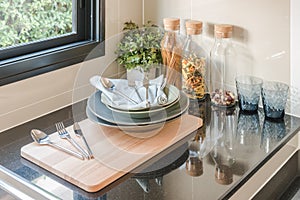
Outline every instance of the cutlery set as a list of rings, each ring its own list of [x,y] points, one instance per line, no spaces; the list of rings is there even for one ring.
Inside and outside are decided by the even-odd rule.
[[[57,131],[61,139],[65,139],[73,145],[78,151],[78,152],[68,149],[51,141],[49,136],[45,133],[40,130],[36,129],[31,130],[31,136],[35,142],[36,142],[41,145],[49,145],[54,147],[78,158],[83,160],[86,159],[90,159],[94,158],[94,157],[90,148],[86,140],[78,123],[76,122],[74,123],[73,128],[76,136],[80,137],[83,141],[86,147],[86,150],[79,145],[71,136],[69,132],[66,130],[64,124],[61,122],[59,122],[55,124]]]
[[[95,76],[91,77],[90,82],[94,87],[103,92],[113,101],[115,100],[122,101],[123,99],[123,104],[129,104],[133,106],[139,106],[143,105],[145,109],[153,106],[153,102],[156,98],[156,104],[163,106],[168,102],[168,98],[166,94],[164,94],[164,89],[166,85],[166,79],[162,76],[152,80],[146,78],[141,82],[132,83],[128,81],[115,79],[115,80],[95,75]]]

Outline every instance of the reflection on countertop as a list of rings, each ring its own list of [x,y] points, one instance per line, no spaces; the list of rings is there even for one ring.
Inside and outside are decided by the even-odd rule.
[[[148,173],[144,173],[128,174],[99,192],[89,193],[82,190],[36,165],[20,157],[20,148],[32,141],[29,134],[30,129],[38,127],[49,134],[54,132],[54,123],[63,120],[67,126],[73,124],[72,115],[72,108],[68,107],[49,115],[4,132],[0,134],[0,164],[26,179],[33,184],[63,199],[162,199],[210,199],[227,198],[240,187],[243,181],[247,179],[272,155],[277,151],[294,135],[299,131],[300,119],[286,114],[283,120],[277,122],[266,120],[263,112],[260,108],[257,113],[251,114],[240,113],[238,107],[227,109],[219,109],[210,106],[210,101],[199,102],[191,99],[188,113],[203,118],[204,125],[198,130],[182,141],[178,145],[174,145],[172,150],[156,162],[149,161],[144,167]],[[79,107],[85,108],[85,101]],[[161,162],[164,169],[159,168]]]

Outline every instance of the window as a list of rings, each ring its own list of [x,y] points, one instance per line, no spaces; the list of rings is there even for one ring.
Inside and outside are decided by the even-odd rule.
[[[77,12],[73,0],[54,0],[56,1],[46,0],[43,1],[39,0],[28,1],[20,0],[15,0],[13,1],[0,1],[1,14],[0,16],[2,21],[0,29],[0,48],[6,48],[23,45],[27,43],[58,37],[70,34],[76,33],[77,29],[75,21],[76,15],[72,14]]]
[[[3,85],[57,69],[81,62],[89,55],[89,59],[104,55],[104,45],[99,46],[104,39],[104,32],[105,0],[20,0],[20,2],[16,1],[5,1],[0,3],[0,85]],[[93,51],[93,55],[88,54],[96,47],[100,49],[97,51]],[[6,7],[10,7],[10,12],[8,12]]]

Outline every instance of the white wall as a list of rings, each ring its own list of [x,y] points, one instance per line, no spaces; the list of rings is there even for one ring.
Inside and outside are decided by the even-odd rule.
[[[94,74],[101,71],[101,69],[106,66],[101,65],[101,60],[96,59],[83,64],[78,64],[65,68],[41,75],[17,82],[0,87],[0,132],[20,124],[71,104],[72,102],[74,81],[78,79],[78,70],[82,67],[89,67],[89,73],[85,73],[88,75],[92,73]],[[106,38],[109,39],[121,31],[123,27],[123,23],[131,19],[140,24],[142,20],[142,0],[106,0],[106,25],[105,29]],[[119,69],[114,68],[109,71],[110,74],[116,73]],[[81,78],[87,82],[87,78]]]

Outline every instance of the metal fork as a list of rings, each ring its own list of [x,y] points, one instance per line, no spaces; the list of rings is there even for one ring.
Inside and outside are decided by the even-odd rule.
[[[65,139],[66,139],[78,150],[83,154],[85,158],[89,159],[89,155],[88,154],[76,141],[72,139],[69,133],[65,128],[64,124],[61,122],[59,122],[55,124],[57,131],[60,137],[60,138]]]

